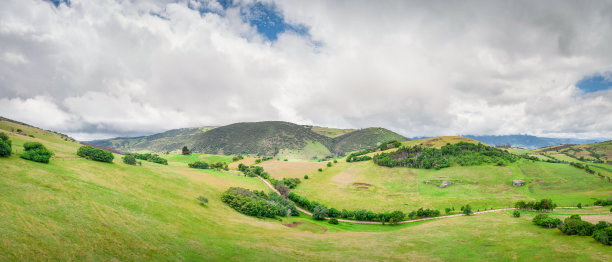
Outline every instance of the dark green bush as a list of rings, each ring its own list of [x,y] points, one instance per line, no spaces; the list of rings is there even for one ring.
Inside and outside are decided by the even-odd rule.
[[[134,154],[128,153],[126,153],[123,157],[122,159],[125,164],[132,165],[136,165],[137,162],[135,156],[134,158]]]
[[[197,162],[190,163],[187,165],[191,168],[202,169],[207,169],[209,168],[209,164],[205,162],[201,161],[195,161]]]
[[[308,175],[304,175],[304,179],[306,180],[310,177]]]
[[[335,225],[339,224],[339,221],[335,218],[331,218],[328,223],[330,224],[334,224]]]
[[[7,157],[11,155],[12,151],[12,143],[8,136],[4,133],[0,132],[0,157]]]
[[[49,163],[49,160],[52,155],[52,152],[45,148],[41,143],[37,142],[26,142],[24,145],[24,150],[25,150],[20,156],[21,158],[29,160],[36,162],[45,163]]]
[[[208,203],[208,199],[207,198],[203,196],[199,196],[197,199],[200,203],[202,205],[206,205]]]
[[[593,236],[594,239],[606,245],[612,245],[612,227],[608,227],[600,229],[594,231]]]
[[[222,201],[226,203],[231,207],[240,212],[247,215],[261,217],[268,217],[273,218],[277,216],[297,215],[299,214],[293,203],[281,197],[274,193],[267,195],[262,191],[243,189],[245,188],[232,187],[223,193],[222,197]]]
[[[518,218],[518,216],[519,218],[521,214],[520,211],[516,210],[513,211],[513,216]]]
[[[114,156],[111,152],[89,146],[82,146],[77,150],[77,155],[84,158],[96,161],[111,163],[113,162]]]
[[[315,220],[324,220],[327,216],[328,218],[328,210],[325,206],[319,205],[318,205],[313,209],[312,216]]]
[[[564,220],[563,225],[559,229],[565,234],[570,235],[589,236],[593,234],[594,225],[591,223],[586,221],[582,221],[579,215],[572,215]]]

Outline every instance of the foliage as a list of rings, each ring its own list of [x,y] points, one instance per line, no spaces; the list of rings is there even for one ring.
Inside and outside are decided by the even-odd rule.
[[[135,156],[134,158],[134,154],[128,153],[126,153],[123,157],[122,159],[125,164],[132,165],[136,165],[137,162]]]
[[[322,168],[318,168],[318,172],[322,172]]]
[[[49,163],[49,160],[52,155],[52,152],[47,149],[44,145],[38,142],[27,142],[23,145],[25,151],[19,156],[24,159],[42,163]]]
[[[232,162],[235,162],[243,159],[245,158],[241,155],[237,155],[236,157],[235,155],[232,159]]]
[[[595,201],[594,204],[595,205],[605,206],[612,205],[612,199],[604,200],[606,199],[599,199]]]
[[[222,201],[226,203],[231,207],[237,211],[250,216],[274,218],[276,216],[298,215],[297,210],[292,202],[285,199],[275,194],[266,195],[263,191],[252,190],[236,187],[231,187],[222,194]]]
[[[583,221],[579,215],[572,215],[564,220],[564,222],[559,229],[564,233],[568,235],[591,236],[593,232],[594,227],[592,223],[585,221]]]
[[[203,169],[207,169],[209,168],[209,164],[207,162],[201,161],[197,161],[193,162],[188,164],[188,165],[190,168]]]
[[[275,183],[275,189],[282,195],[280,196],[287,197],[288,195],[290,190],[289,189],[285,184],[281,183]]]
[[[77,155],[84,158],[96,161],[103,162],[111,163],[114,158],[114,156],[111,152],[89,146],[82,146],[77,150]]]
[[[0,132],[0,157],[7,157],[11,155],[12,151],[12,143],[7,134]]]
[[[591,169],[588,164],[584,164],[575,162],[572,162],[569,164],[577,168],[585,170],[587,173],[594,174],[595,172],[595,170]]]
[[[204,205],[208,203],[208,199],[207,198],[203,196],[200,196],[196,199],[201,203],[199,204]]]
[[[306,180],[310,177],[308,175],[304,175],[304,179]]]
[[[259,176],[265,179],[266,179],[270,178],[269,174],[265,172],[264,171],[263,167],[259,166],[247,166],[243,164],[239,164],[238,166],[238,170],[244,173],[246,175],[244,176],[253,177]]]
[[[374,162],[379,165],[383,166],[392,167],[400,166],[405,167],[429,169],[438,169],[450,167],[452,163],[456,163],[462,166],[467,166],[478,165],[486,163],[511,162],[515,162],[519,157],[507,151],[484,145],[480,143],[476,144],[465,142],[460,142],[455,144],[447,144],[440,149],[434,148],[424,148],[418,145],[410,147],[401,147],[396,151],[389,153],[382,153],[374,156]]]
[[[517,218],[518,218],[522,215],[521,214],[519,210],[514,210],[513,212],[513,216]]]
[[[609,227],[598,229],[593,232],[593,238],[598,241],[606,245],[612,245],[612,228],[610,225]]]
[[[553,210],[556,206],[556,204],[550,199],[543,199],[539,201],[533,201],[527,202],[523,201],[519,201],[515,203],[515,208],[525,210],[545,211],[549,211]]]
[[[293,189],[302,182],[300,180],[299,178],[284,178],[280,181],[284,184],[291,189]]]
[[[191,150],[189,150],[187,146],[183,146],[182,151],[182,155],[190,155],[192,154]]]
[[[338,225],[339,223],[339,221],[335,218],[329,218],[331,219],[327,222],[330,224]]]
[[[463,210],[463,214],[468,215],[468,216],[472,214],[472,212],[473,214],[472,209],[470,205],[467,205],[463,208],[462,212]]]
[[[547,214],[537,214],[532,220],[533,223],[539,226],[550,228],[558,227],[562,222],[560,219],[556,218],[549,217]]]
[[[156,154],[146,153],[143,154],[137,153],[135,154],[135,158],[142,160],[144,160],[150,162],[166,165],[168,164],[167,160],[163,158]]]
[[[313,210],[312,213],[312,217],[316,220],[324,220],[327,216],[328,218],[328,209],[325,207],[321,205],[317,205]]]

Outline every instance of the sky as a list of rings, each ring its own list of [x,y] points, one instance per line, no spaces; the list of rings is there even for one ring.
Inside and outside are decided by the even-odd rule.
[[[332,1],[174,0],[2,0],[0,4],[0,116],[68,134],[81,140],[150,134],[181,127],[222,125],[240,122],[279,120],[303,124],[343,128],[385,127],[408,137],[467,134],[482,135],[525,134],[553,137],[612,139],[612,1]]]

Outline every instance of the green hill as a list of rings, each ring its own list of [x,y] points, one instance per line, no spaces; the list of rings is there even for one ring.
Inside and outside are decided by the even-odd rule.
[[[89,144],[102,146],[125,152],[145,151],[160,152],[172,151],[177,150],[185,146],[192,148],[196,141],[197,135],[208,131],[216,127],[195,127],[193,128],[184,128],[171,130],[161,133],[148,136],[132,137],[121,137],[109,139],[89,141],[85,142]]]
[[[349,152],[373,147],[383,142],[394,140],[404,141],[406,138],[384,128],[369,128],[357,130],[351,129],[340,129],[311,126],[303,126],[281,121],[258,122],[238,123],[220,127],[206,127],[177,129],[154,135],[130,138],[117,138],[102,140],[90,141],[86,143],[115,149],[124,152],[143,151],[162,152],[178,150],[184,146],[200,153],[229,155],[238,154],[268,156],[285,159],[312,160],[328,158],[337,155],[343,155]]]
[[[552,260],[592,260],[609,261],[612,257],[608,247],[596,242],[591,237],[563,236],[557,230],[537,227],[532,224],[533,215],[525,213],[519,219],[503,212],[449,218],[397,225],[371,225],[344,223],[334,225],[303,215],[280,220],[251,217],[239,213],[220,200],[223,193],[230,186],[269,191],[260,179],[239,175],[236,170],[224,171],[189,169],[183,161],[191,156],[176,155],[167,166],[146,162],[139,166],[125,165],[117,154],[112,163],[95,162],[75,156],[80,144],[67,140],[60,134],[6,121],[0,121],[0,132],[7,133],[13,144],[13,155],[0,160],[0,261],[53,261],[80,260],[103,261],[284,261],[375,260],[379,261],[396,260],[529,260],[537,257]],[[499,207],[521,194],[535,198],[552,196],[553,200],[571,202],[604,197],[603,186],[595,187],[590,179],[580,182],[578,177],[559,187],[554,185],[555,180],[567,176],[548,167],[562,165],[542,163],[522,172],[535,179],[533,194],[531,188],[509,189],[505,184],[529,163],[499,168],[488,165],[476,173],[471,169],[464,172],[440,173],[453,170],[420,170],[416,177],[411,169],[389,169],[364,162],[350,164],[340,161],[322,172],[313,171],[309,180],[301,182],[299,194],[341,207],[377,209],[398,208],[408,211],[421,206],[445,207],[476,203],[475,208]],[[32,141],[41,142],[55,154],[49,164],[36,163],[19,158],[23,143]],[[423,180],[435,180],[441,175],[478,182],[478,189],[451,186],[449,191],[424,185]],[[579,210],[561,210],[557,216],[564,218],[570,212],[599,219],[609,213],[607,209],[586,208]],[[355,189],[355,182],[372,183],[371,189]],[[210,199],[206,205],[201,205],[197,199],[200,195]],[[276,161],[277,165],[291,165],[299,162]],[[331,200],[341,189],[347,192]],[[571,184],[573,193],[565,197]],[[501,177],[497,184],[493,177]],[[496,201],[500,194],[505,198]],[[542,169],[550,170],[542,175]]]
[[[373,127],[357,130],[337,137],[333,139],[333,152],[339,154],[343,154],[347,152],[357,151],[362,149],[375,147],[381,143],[391,141],[391,140],[404,141],[408,140],[408,139],[387,129]]]
[[[588,144],[574,145],[569,144],[546,147],[535,150],[535,152],[560,158],[560,160],[573,161],[585,161],[605,164],[606,163],[612,163],[612,140],[608,141]]]
[[[314,157],[320,158],[331,154],[328,149],[331,141],[328,137],[315,133],[302,126],[291,123],[278,121],[268,121],[266,122],[238,123],[216,128],[196,136],[193,150],[197,152],[226,155],[239,154],[248,154],[264,156],[271,156],[286,155],[292,153],[298,158],[307,159]]]

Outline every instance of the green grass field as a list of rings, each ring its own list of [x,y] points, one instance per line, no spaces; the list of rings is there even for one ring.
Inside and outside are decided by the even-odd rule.
[[[268,190],[258,178],[249,178],[229,172],[190,169],[183,165],[191,159],[170,156],[168,166],[145,162],[140,166],[129,166],[122,163],[118,154],[112,164],[89,161],[75,157],[79,144],[64,141],[54,134],[23,127],[28,134],[33,133],[36,138],[10,134],[15,152],[25,141],[40,141],[57,154],[50,164],[41,164],[20,159],[17,155],[0,159],[0,261],[45,260],[179,261],[210,260],[286,261],[291,260],[321,261],[338,260],[451,260],[455,261],[492,260],[591,260],[608,261],[612,259],[610,247],[604,246],[587,237],[567,237],[554,230],[548,230],[534,226],[526,219],[515,219],[505,212],[436,220],[396,226],[346,224],[333,225],[304,216],[282,219],[260,219],[240,214],[221,202],[220,195],[232,185],[253,189]],[[361,170],[350,171],[366,179],[382,174],[391,179],[389,183],[376,184],[375,192],[413,190],[411,185],[392,185],[404,181],[418,182],[421,177],[421,173],[408,169],[380,172],[368,165]],[[340,163],[314,176],[313,184],[342,169],[346,163]],[[196,198],[201,195],[211,200],[206,206],[200,205]],[[304,222],[295,228],[282,225],[295,222]],[[374,202],[375,199],[363,198],[362,202]],[[593,186],[588,181],[578,187]],[[405,180],[404,176],[417,176],[411,180]],[[0,129],[8,129],[1,121]],[[310,184],[310,180],[299,187]]]
[[[447,207],[458,207],[469,204],[478,209],[511,207],[517,200],[532,200],[550,197],[561,206],[574,206],[578,203],[592,203],[595,198],[607,198],[612,191],[612,184],[569,165],[521,160],[507,166],[498,166],[490,165],[463,167],[459,166],[437,170],[380,167],[370,161],[353,163],[341,162],[330,168],[324,168],[323,172],[309,172],[310,179],[303,181],[295,191],[299,194],[331,207],[351,209],[359,209],[363,208],[374,211],[401,210],[405,212],[423,207],[443,210]],[[512,187],[512,180],[525,179],[528,185],[521,187]],[[439,188],[440,181],[453,180],[451,187]]]

